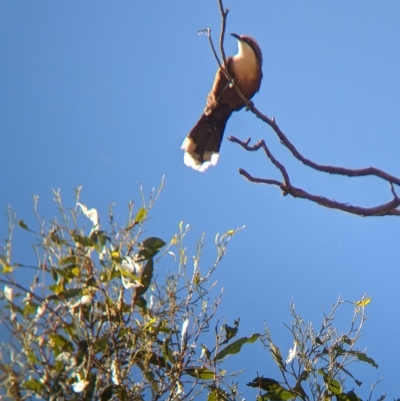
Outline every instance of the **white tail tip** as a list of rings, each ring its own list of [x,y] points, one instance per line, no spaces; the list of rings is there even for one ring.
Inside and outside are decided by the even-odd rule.
[[[200,155],[194,152],[196,145],[191,138],[185,138],[185,139],[181,147],[185,152],[184,157],[184,162],[186,166],[190,167],[199,172],[203,172],[211,166],[215,166],[217,164],[219,157],[219,153],[209,152],[205,152],[203,156],[203,161],[200,161]]]

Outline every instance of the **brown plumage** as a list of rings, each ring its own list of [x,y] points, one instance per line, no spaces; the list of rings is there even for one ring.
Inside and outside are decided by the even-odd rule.
[[[229,83],[223,71],[219,69],[216,74],[212,88],[208,96],[206,106],[202,115],[183,142],[182,147],[185,152],[184,160],[185,164],[199,171],[203,171],[211,165],[215,165],[218,160],[219,152],[226,124],[232,112],[240,110],[245,105],[234,89]],[[239,50],[237,55],[229,57],[227,60],[226,68],[236,84],[247,99],[251,99],[260,88],[262,77],[262,53],[256,41],[251,36],[232,34],[238,41]]]

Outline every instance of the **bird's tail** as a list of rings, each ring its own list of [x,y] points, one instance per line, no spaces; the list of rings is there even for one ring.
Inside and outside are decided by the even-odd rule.
[[[184,162],[187,166],[199,171],[204,171],[211,165],[216,165],[219,156],[219,152],[226,124],[232,112],[226,113],[219,113],[213,112],[208,115],[203,114],[185,139],[182,145],[182,149],[185,151]]]

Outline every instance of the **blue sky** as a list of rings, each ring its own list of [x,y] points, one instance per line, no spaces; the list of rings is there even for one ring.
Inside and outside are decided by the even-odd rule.
[[[167,240],[175,233],[181,219],[193,227],[193,240],[206,231],[210,249],[215,235],[246,224],[246,229],[234,239],[218,274],[220,284],[225,290],[220,314],[231,320],[240,316],[242,335],[262,330],[265,320],[283,351],[292,346],[282,323],[290,321],[289,304],[293,299],[304,318],[319,324],[322,304],[327,308],[340,296],[355,301],[365,293],[372,296],[363,343],[381,368],[362,368],[359,379],[364,382],[360,392],[365,398],[372,383],[383,376],[376,395],[385,391],[389,397],[399,397],[398,342],[400,220],[396,217],[360,218],[281,195],[277,188],[250,184],[236,173],[241,166],[257,176],[280,178],[276,170],[261,153],[247,153],[234,144],[224,140],[218,165],[201,174],[184,166],[180,144],[201,113],[217,67],[205,35],[196,32],[209,26],[216,41],[221,21],[215,0],[134,1],[34,2],[3,0],[0,4],[0,127],[2,147],[0,209],[10,203],[24,221],[33,221],[31,195],[38,194],[41,214],[51,217],[55,212],[50,188],[60,188],[66,204],[73,205],[74,188],[83,184],[82,202],[106,215],[109,203],[116,202],[116,215],[123,219],[129,199],[140,201],[138,181],[147,193],[165,177],[165,188],[152,214],[148,231]],[[356,0],[348,1],[229,0],[224,5],[230,8],[227,31],[255,36],[264,53],[264,78],[260,92],[253,99],[258,109],[275,118],[283,131],[305,156],[323,164],[343,165],[352,168],[374,166],[399,176],[400,122],[400,1],[377,2]],[[388,201],[391,195],[387,184],[374,178],[348,179],[314,172],[292,159],[267,126],[244,110],[231,117],[224,135],[266,140],[275,154],[289,169],[293,184],[340,201],[369,206]],[[260,346],[248,346],[236,367],[247,365],[243,382],[258,373],[274,377],[267,352],[260,358]],[[225,46],[227,55],[237,52],[236,40],[228,35]],[[0,231],[4,237],[6,220],[2,219]],[[248,400],[256,391],[246,392]]]

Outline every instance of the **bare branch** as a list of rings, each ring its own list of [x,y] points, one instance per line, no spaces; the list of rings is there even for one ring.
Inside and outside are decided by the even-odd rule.
[[[289,194],[295,197],[306,199],[326,207],[344,211],[361,216],[370,216],[393,215],[400,216],[400,210],[395,209],[400,206],[400,199],[395,192],[392,183],[391,186],[393,199],[386,203],[374,207],[368,208],[353,205],[346,203],[341,203],[323,196],[315,195],[296,187],[291,184],[289,176],[285,168],[271,153],[264,140],[260,140],[254,145],[249,145],[250,138],[244,141],[242,141],[235,137],[230,137],[229,140],[242,146],[245,150],[252,151],[263,149],[267,156],[271,161],[279,170],[281,172],[283,179],[283,183],[276,180],[252,177],[253,176],[243,169],[239,169],[239,173],[245,177],[251,182],[279,186],[283,192],[284,197]]]
[[[206,33],[209,40],[209,42],[215,58],[218,64],[220,69],[224,70],[213,43],[211,35],[211,28],[206,28],[198,31],[199,34]]]
[[[280,171],[285,182],[279,182],[275,180],[265,179],[253,177],[243,169],[239,169],[239,173],[247,178],[251,182],[280,186],[284,196],[288,194],[315,202],[323,206],[344,211],[361,216],[365,216],[400,215],[400,210],[395,210],[400,204],[400,200],[395,191],[393,184],[400,185],[400,178],[394,176],[374,167],[370,167],[358,169],[350,169],[342,167],[317,164],[311,160],[304,157],[289,140],[279,127],[274,118],[270,119],[256,108],[252,102],[248,101],[247,108],[253,112],[257,117],[271,126],[279,138],[282,144],[290,150],[294,157],[315,170],[327,173],[352,177],[371,176],[375,176],[387,181],[390,185],[391,191],[393,195],[393,199],[387,203],[370,208],[366,208],[359,206],[354,206],[347,203],[340,203],[324,197],[311,194],[301,188],[297,188],[291,185],[288,174],[284,166],[278,162],[266,145],[265,140],[260,140],[254,145],[249,145],[250,138],[244,141],[232,136],[227,139],[232,142],[237,143],[248,151],[256,151],[262,148],[270,160]],[[240,92],[236,86],[237,92]]]
[[[221,23],[220,40],[219,42],[220,52],[222,56],[224,66],[226,66],[226,57],[224,49],[224,39],[226,27],[226,19],[229,12],[229,9],[224,9],[223,2],[222,0],[218,0],[219,7],[221,15],[222,22]]]
[[[230,86],[234,88],[236,92],[246,106],[246,110],[250,110],[260,119],[269,125],[274,131],[284,146],[289,149],[293,156],[307,166],[315,170],[326,173],[351,177],[374,176],[383,179],[389,183],[393,197],[389,202],[369,208],[338,202],[322,196],[312,194],[300,188],[295,187],[291,184],[289,175],[284,165],[277,160],[267,146],[264,140],[260,140],[254,145],[249,145],[250,138],[244,141],[232,136],[227,139],[238,144],[248,151],[256,151],[262,148],[266,155],[280,172],[283,178],[283,182],[272,179],[258,178],[254,177],[243,169],[239,169],[239,173],[252,182],[279,186],[283,192],[284,197],[288,194],[315,202],[323,206],[344,211],[361,216],[400,215],[400,210],[396,210],[400,205],[400,200],[395,191],[393,184],[400,185],[400,178],[374,167],[369,167],[357,169],[351,169],[339,166],[321,165],[303,156],[281,130],[276,122],[274,117],[270,118],[258,110],[252,101],[247,99],[240,90],[226,69],[226,59],[223,44],[226,27],[226,21],[229,10],[224,8],[222,0],[218,0],[221,17],[220,50],[223,61],[222,67],[213,44],[209,28],[207,33],[213,53],[220,67],[226,76]]]
[[[287,187],[284,182],[280,182],[275,180],[254,177],[245,170],[241,168],[238,172],[251,182],[279,186],[282,190],[284,195],[290,194],[294,197],[306,199],[328,208],[336,209],[364,217],[371,216],[393,215],[400,216],[400,210],[395,209],[400,206],[400,198],[394,198],[390,201],[384,204],[369,208],[351,205],[347,203],[341,203],[322,196],[312,194],[300,188],[295,187],[291,185]]]
[[[304,164],[316,170],[332,174],[343,175],[351,177],[360,176],[375,176],[394,184],[400,185],[400,178],[374,167],[369,167],[357,169],[351,169],[338,166],[320,165],[303,156],[289,140],[279,127],[274,118],[269,118],[264,114],[261,113],[254,105],[249,104],[248,108],[259,118],[271,127],[277,135],[283,145],[289,149],[295,158],[296,158]]]

